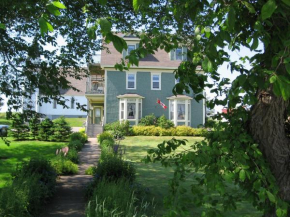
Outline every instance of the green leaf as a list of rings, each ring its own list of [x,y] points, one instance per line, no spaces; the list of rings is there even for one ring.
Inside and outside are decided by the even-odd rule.
[[[282,0],[282,2],[289,6],[290,6],[290,0]]]
[[[4,29],[5,31],[6,27],[5,24],[0,23],[0,29]]]
[[[90,39],[95,40],[96,39],[96,35],[95,31],[96,31],[94,27],[90,27],[92,28],[88,28],[87,31],[88,35]]]
[[[240,170],[239,175],[239,179],[243,182],[244,181],[246,177],[245,170],[241,169],[243,170]]]
[[[271,192],[267,191],[266,191],[268,198],[272,203],[275,203],[276,202],[276,198],[275,197]]]
[[[134,11],[138,11],[141,4],[142,0],[133,0],[133,5]]]
[[[227,25],[229,30],[233,30],[234,28],[236,17],[235,13],[235,9],[232,7],[229,8],[229,9],[227,21]]]
[[[237,78],[239,82],[239,85],[242,86],[245,82],[247,78],[247,76],[243,74],[243,75],[238,76]]]
[[[99,21],[99,23],[101,28],[101,32],[104,34],[106,34],[110,32],[111,30],[112,25],[111,22],[110,22],[106,19],[105,18],[101,18]]]
[[[53,30],[54,30],[52,25],[48,22],[46,22],[46,26],[47,24],[48,31],[53,32]]]
[[[257,49],[257,48],[259,44],[259,40],[255,37],[254,39],[253,37],[253,42],[251,46],[251,50],[253,50]]]
[[[262,19],[263,20],[264,20],[271,17],[275,10],[276,10],[277,6],[275,2],[275,0],[269,0],[263,5],[261,13]]]
[[[212,72],[213,70],[212,62],[210,61],[208,57],[205,57],[204,61],[202,62],[202,66],[205,71]]]
[[[66,9],[66,6],[60,2],[58,1],[53,1],[52,4],[56,7],[62,9]]]
[[[98,3],[103,6],[105,6],[107,4],[107,0],[98,0]]]
[[[118,52],[123,53],[121,52],[125,49],[127,49],[127,45],[124,39],[119,37],[115,35],[112,37],[112,41],[115,48]]]
[[[51,4],[47,6],[47,10],[52,14],[56,16],[62,15],[60,14],[62,13],[58,10],[59,9],[55,7],[55,6]]]
[[[41,17],[40,17],[38,21],[40,26],[41,34],[43,37],[46,32],[47,34],[48,29],[47,22],[45,18]]]
[[[276,82],[277,78],[275,74],[274,76],[270,77],[269,81],[270,79],[270,83],[272,83]]]
[[[248,9],[250,13],[256,13],[255,8],[254,9],[253,5],[246,1],[242,2],[247,8]]]

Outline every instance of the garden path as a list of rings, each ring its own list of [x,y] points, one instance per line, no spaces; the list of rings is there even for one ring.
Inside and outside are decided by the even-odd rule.
[[[85,171],[89,166],[96,165],[98,158],[100,154],[100,149],[96,139],[97,138],[89,138],[89,142],[85,144],[84,148],[79,153],[80,164],[79,165],[79,172],[77,175],[65,176],[60,176],[57,182],[56,193],[50,204],[47,205],[41,217],[60,217],[64,216],[75,217],[85,217],[85,200],[84,196],[85,190],[86,185],[92,180],[92,176],[88,175],[85,175]]]

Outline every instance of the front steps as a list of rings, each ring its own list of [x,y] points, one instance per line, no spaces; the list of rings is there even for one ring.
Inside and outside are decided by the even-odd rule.
[[[89,138],[96,138],[96,135],[102,133],[103,131],[103,127],[102,125],[92,124],[88,124],[86,132]]]

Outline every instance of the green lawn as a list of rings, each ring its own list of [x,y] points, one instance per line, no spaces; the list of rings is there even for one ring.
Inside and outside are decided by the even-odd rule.
[[[68,123],[70,126],[71,127],[83,127],[83,125],[86,120],[86,118],[65,118],[65,119]]]
[[[164,214],[163,199],[167,194],[169,189],[168,185],[168,181],[173,175],[173,168],[166,168],[162,167],[160,163],[145,164],[139,161],[147,155],[147,150],[152,148],[156,148],[158,144],[164,141],[173,138],[171,137],[153,137],[137,136],[135,137],[127,137],[121,141],[121,144],[124,145],[126,153],[125,156],[126,159],[132,161],[136,165],[137,173],[137,182],[138,182],[149,188],[151,193],[152,193],[157,204],[157,216],[161,216]],[[238,209],[234,212],[227,212],[225,216],[234,217],[238,216],[249,217],[255,217],[262,216],[262,214],[253,208],[249,202],[243,202],[238,205]],[[188,139],[188,144],[192,144],[203,139],[199,137],[174,137],[180,139]],[[201,210],[200,208],[195,208],[191,206],[189,209],[191,210],[191,216],[200,216]],[[232,192],[240,190],[232,186],[231,189]],[[185,185],[189,188],[190,182],[189,180]]]
[[[6,117],[6,113],[0,112],[0,125],[11,125],[12,121],[11,120],[7,120]]]
[[[49,159],[55,156],[56,149],[58,149],[65,146],[66,143],[60,142],[55,142],[33,141],[13,141],[13,138],[7,137],[11,142],[10,146],[5,145],[3,141],[0,138],[0,187],[1,189],[10,178],[10,174],[15,169],[17,164],[23,161],[29,160],[32,157],[41,157]]]

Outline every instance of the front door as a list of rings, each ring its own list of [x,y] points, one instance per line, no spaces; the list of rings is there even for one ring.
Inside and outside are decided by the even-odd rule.
[[[101,124],[102,118],[102,107],[94,107],[94,124]]]

